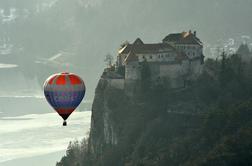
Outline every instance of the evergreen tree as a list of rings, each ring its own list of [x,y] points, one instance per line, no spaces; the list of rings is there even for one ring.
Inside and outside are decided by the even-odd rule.
[[[141,83],[142,91],[145,92],[149,90],[151,86],[151,72],[150,67],[146,59],[141,63]]]

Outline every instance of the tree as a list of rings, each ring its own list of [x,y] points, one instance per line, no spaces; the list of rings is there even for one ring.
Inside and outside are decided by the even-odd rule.
[[[223,51],[221,55],[220,73],[220,84],[222,88],[226,86],[227,83],[232,79],[233,71],[230,65],[230,58],[228,58],[226,53]]]
[[[151,72],[148,62],[147,63],[146,59],[142,62],[141,67],[141,86],[143,91],[145,91],[150,88],[151,84]]]
[[[110,68],[112,66],[113,62],[113,56],[111,54],[107,54],[105,57],[105,60],[104,60],[108,68]]]
[[[128,41],[124,41],[120,46],[120,48],[122,48],[129,44],[129,42]]]
[[[124,78],[125,76],[125,66],[119,66],[117,70],[117,73],[123,76]]]

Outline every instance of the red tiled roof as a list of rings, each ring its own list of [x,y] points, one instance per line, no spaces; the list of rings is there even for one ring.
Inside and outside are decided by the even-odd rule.
[[[196,37],[193,33],[189,32],[181,32],[183,33],[178,33],[170,34],[163,39],[163,42],[173,42],[177,44],[193,44],[202,45],[202,43],[199,38]]]
[[[119,56],[122,54],[127,54],[124,63],[130,63],[128,62],[138,61],[138,58],[136,54],[146,54],[150,53],[151,54],[155,54],[167,52],[171,51],[172,52],[176,53],[176,61],[180,61],[183,60],[188,59],[187,55],[185,53],[177,51],[178,50],[169,44],[165,43],[149,44],[144,44],[138,37],[133,44],[128,44],[119,50]]]
[[[142,40],[139,38],[137,38],[134,42],[133,44],[136,45],[140,44],[144,44]]]
[[[133,44],[129,44],[124,47],[123,48],[119,50],[119,54],[128,54],[131,50],[135,52],[134,53],[138,54],[155,53],[160,53],[169,51],[173,51],[176,49],[168,44],[164,43],[158,43],[156,44],[140,44],[142,45],[138,44],[138,45]]]
[[[136,56],[134,52],[130,51],[130,52],[125,59],[124,62],[125,63],[133,62],[138,61],[138,57]]]

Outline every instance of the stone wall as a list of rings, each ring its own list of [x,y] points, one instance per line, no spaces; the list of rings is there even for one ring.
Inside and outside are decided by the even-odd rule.
[[[190,75],[191,79],[195,79],[202,73],[203,67],[203,63],[202,65],[200,60],[193,60],[195,61],[191,61],[190,64]]]
[[[124,79],[107,79],[108,81],[109,86],[110,86],[117,89],[124,89],[124,81],[125,83]]]
[[[125,68],[125,79],[128,80],[136,80],[140,79],[140,73],[139,66],[138,62],[131,62],[131,63],[126,65]]]
[[[183,71],[184,73],[184,68],[185,66],[181,64],[175,64],[171,65],[171,64],[169,65],[160,65],[160,77],[163,78],[169,78],[169,82],[171,87],[173,88],[177,88],[185,86],[184,85],[184,77],[183,79],[184,74]]]

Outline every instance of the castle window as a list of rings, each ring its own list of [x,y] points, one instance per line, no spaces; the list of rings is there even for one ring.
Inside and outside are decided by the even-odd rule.
[[[150,59],[152,59],[152,55],[150,55]]]

